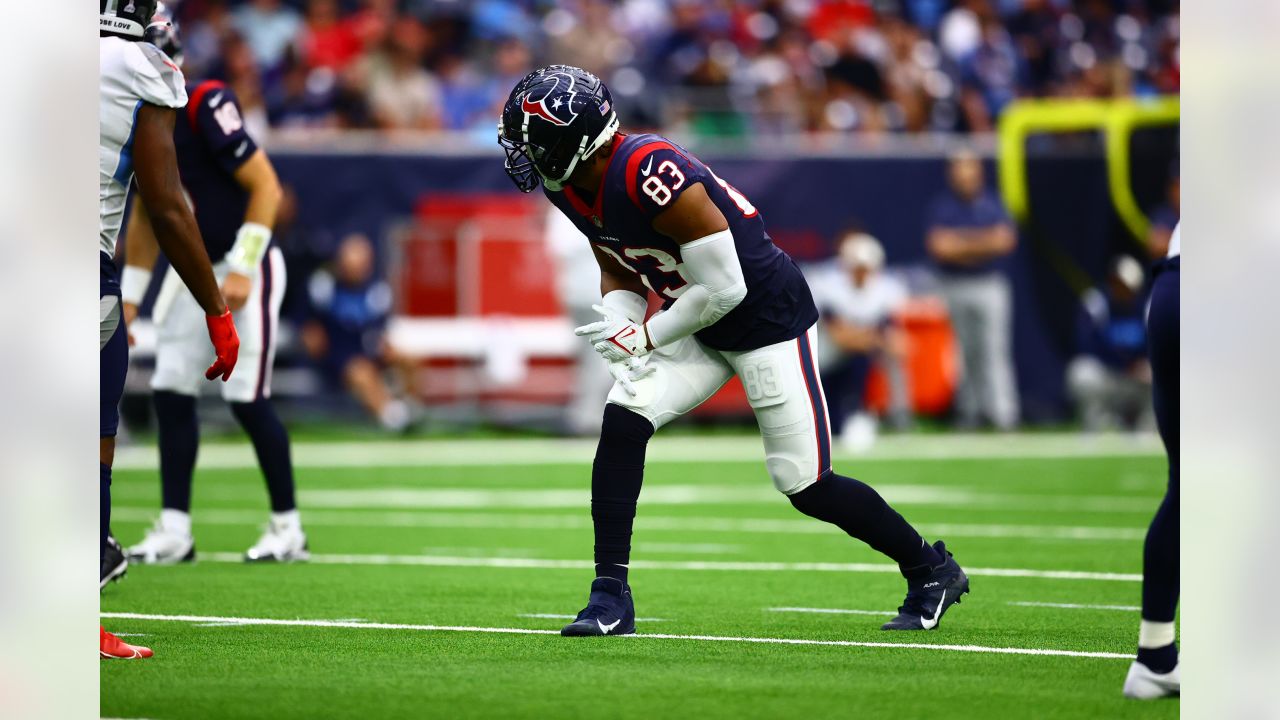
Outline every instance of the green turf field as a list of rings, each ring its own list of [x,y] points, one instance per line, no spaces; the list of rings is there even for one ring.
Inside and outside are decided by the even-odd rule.
[[[101,662],[102,715],[133,718],[508,717],[1007,717],[1074,718],[1177,717],[1179,702],[1134,703],[1119,696],[1137,634],[1141,538],[1163,488],[1164,463],[1147,442],[946,436],[886,440],[876,458],[838,458],[838,469],[872,483],[931,539],[944,538],[971,576],[973,591],[932,633],[885,634],[877,629],[902,599],[905,584],[885,559],[837,530],[796,513],[765,476],[757,438],[656,438],[634,537],[632,581],[640,623],[637,637],[566,640],[554,633],[587,599],[592,541],[587,495],[591,443],[525,440],[299,444],[295,449],[301,504],[315,559],[304,566],[247,566],[237,561],[267,519],[265,493],[246,446],[205,447],[195,489],[196,565],[133,568],[101,597],[105,626],[157,651],[150,661]],[[158,488],[152,448],[121,448],[114,484],[114,531],[124,544],[136,543],[157,513]]]

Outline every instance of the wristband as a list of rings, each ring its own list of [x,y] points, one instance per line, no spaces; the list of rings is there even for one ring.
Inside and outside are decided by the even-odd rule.
[[[602,304],[621,313],[625,317],[633,322],[640,324],[644,319],[648,306],[647,299],[639,294],[626,290],[613,290],[602,297]]]
[[[245,222],[238,231],[235,242],[226,257],[230,269],[238,274],[253,277],[256,273],[264,256],[269,248],[272,236],[271,229],[262,224],[251,222]]]
[[[142,267],[125,264],[120,281],[121,291],[121,302],[130,304],[140,305],[150,283],[152,271]]]

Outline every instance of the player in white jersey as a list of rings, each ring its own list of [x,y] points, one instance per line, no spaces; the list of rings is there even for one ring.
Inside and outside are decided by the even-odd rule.
[[[157,0],[100,0],[100,563],[105,557],[110,520],[110,484],[119,406],[128,364],[127,339],[121,317],[120,286],[113,258],[130,184],[135,177],[157,239],[177,272],[202,307],[216,359],[206,372],[207,379],[230,377],[237,360],[239,343],[232,316],[224,301],[193,216],[182,193],[173,141],[176,110],[187,102],[182,73],[156,47],[141,41],[156,10]],[[151,657],[150,649],[129,645],[100,627],[100,657],[105,658]]]

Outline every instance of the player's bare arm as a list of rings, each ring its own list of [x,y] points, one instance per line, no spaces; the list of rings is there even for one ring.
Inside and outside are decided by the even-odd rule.
[[[147,209],[156,240],[175,270],[208,315],[219,316],[227,311],[194,217],[183,196],[173,140],[173,131],[176,115],[174,110],[143,103],[138,110],[134,142],[135,170],[140,196]]]
[[[243,307],[252,289],[252,280],[259,262],[269,246],[271,233],[283,195],[283,191],[274,168],[264,151],[259,149],[233,173],[238,184],[248,192],[249,198],[243,224],[231,254],[231,262],[242,266],[228,273],[223,283],[222,290],[227,304],[233,312]]]
[[[1016,235],[1007,224],[1001,223],[989,227],[966,230],[937,227],[930,229],[926,241],[930,254],[944,262],[965,265],[979,264],[1011,252],[1016,247]]]
[[[605,316],[605,320],[575,329],[575,333],[582,335],[588,333],[587,329],[602,325],[624,324],[633,328],[643,321],[648,306],[647,290],[639,276],[623,267],[616,258],[605,253],[593,244],[592,249],[601,271],[601,304],[594,307]],[[634,381],[651,371],[632,363],[610,361],[609,371],[629,394],[635,395]]]
[[[206,378],[221,377],[225,382],[230,376],[238,359],[239,341],[231,315],[222,297],[194,217],[182,191],[173,137],[176,111],[142,102],[138,110],[134,131],[135,174],[141,199],[145,204],[157,242],[171,264],[206,314],[210,338],[217,356],[206,372]]]
[[[127,326],[137,318],[139,304],[149,284],[152,272],[159,255],[159,248],[149,216],[141,197],[135,197],[131,208],[126,230],[125,245],[125,254],[126,264],[121,278],[122,302],[122,314]]]

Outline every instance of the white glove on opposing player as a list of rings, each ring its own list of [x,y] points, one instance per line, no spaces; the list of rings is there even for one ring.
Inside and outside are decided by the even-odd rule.
[[[608,370],[615,380],[630,396],[635,397],[638,393],[633,383],[656,372],[656,366],[648,363],[642,358],[632,357],[625,361],[607,363]]]
[[[614,309],[603,305],[592,305],[593,309],[604,316],[603,320],[576,328],[574,332],[579,336],[585,336],[595,350],[611,363],[621,362],[648,354],[648,336],[643,324],[638,324],[622,315]]]

